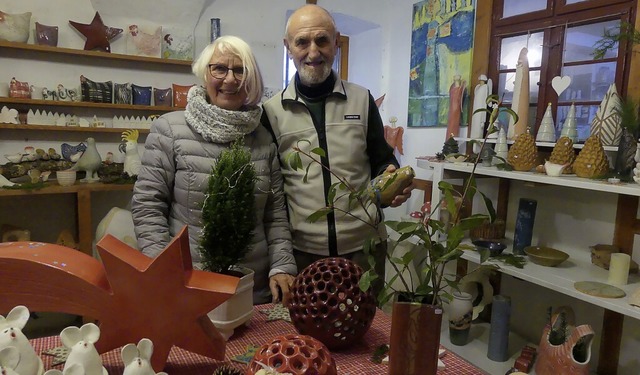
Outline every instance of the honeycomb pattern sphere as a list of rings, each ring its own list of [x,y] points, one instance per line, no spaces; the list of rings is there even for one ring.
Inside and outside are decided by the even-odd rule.
[[[358,285],[363,270],[353,262],[344,258],[325,258],[314,262],[297,275],[294,281],[288,306],[292,322],[299,333],[311,336],[319,340],[332,350],[349,346],[359,340],[370,327],[376,312],[375,298],[370,293],[361,291]]]
[[[267,366],[279,373],[290,373],[296,375],[337,375],[337,371],[335,362],[326,346],[312,337],[305,335],[287,334],[275,338],[269,343],[262,345],[256,352],[251,362],[249,363],[246,374],[253,375],[263,368],[260,363]]]

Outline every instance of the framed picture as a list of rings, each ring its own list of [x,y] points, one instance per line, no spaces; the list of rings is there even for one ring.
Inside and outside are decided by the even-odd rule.
[[[472,49],[474,37],[475,13],[474,1],[468,0],[445,2],[438,0],[426,0],[414,4],[413,9],[411,46],[408,115],[407,126],[412,127],[446,127],[448,122],[449,102],[449,91],[455,76],[459,75],[465,82],[469,83],[472,63]],[[469,95],[467,88],[463,96],[462,125],[466,126],[468,122]]]

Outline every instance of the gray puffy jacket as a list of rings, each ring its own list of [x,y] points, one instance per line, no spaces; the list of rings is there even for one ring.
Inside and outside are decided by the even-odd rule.
[[[209,175],[214,161],[229,144],[219,144],[207,142],[187,124],[183,110],[166,114],[155,120],[145,143],[145,150],[142,156],[142,165],[134,190],[131,207],[139,249],[148,256],[155,257],[163,250],[184,225],[188,226],[192,259],[196,267],[201,258],[198,250],[199,238],[202,226],[201,219],[201,207],[208,184]],[[270,302],[268,279],[270,273],[284,272],[295,275],[297,270],[292,253],[291,239],[282,184],[282,177],[275,147],[268,132],[261,125],[256,130],[244,137],[244,145],[250,149],[258,178],[255,189],[257,224],[254,231],[253,248],[240,265],[250,268],[255,271],[254,280],[254,303]]]

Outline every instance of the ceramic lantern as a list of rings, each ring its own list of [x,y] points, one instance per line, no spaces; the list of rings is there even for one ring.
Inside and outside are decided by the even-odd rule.
[[[302,334],[309,335],[319,340],[331,349],[350,346],[361,338],[370,327],[376,312],[375,299],[371,293],[362,291],[358,285],[361,276],[363,272],[361,268],[351,261],[343,258],[325,258],[314,262],[297,275],[294,281],[291,291],[291,297],[288,306],[292,321],[296,329]]]
[[[270,342],[261,346],[256,352],[252,360],[249,364],[246,374],[252,375],[258,373],[265,366],[279,373],[284,373],[296,375],[311,374],[337,375],[336,363],[327,347],[319,341],[310,336],[291,334],[287,334],[275,338]]]
[[[609,169],[609,163],[598,135],[591,135],[586,141],[583,148],[577,156],[573,166],[575,173],[578,177],[591,178],[601,177],[607,174]]]
[[[507,162],[517,171],[528,171],[535,167],[537,163],[537,150],[534,137],[529,133],[524,133],[517,136],[513,146],[508,150]]]
[[[573,148],[573,141],[568,137],[560,137],[556,143],[549,158],[549,162],[560,165],[564,165],[568,164],[568,166],[563,169],[562,174],[569,174],[573,173],[572,165],[575,159],[575,152]]]

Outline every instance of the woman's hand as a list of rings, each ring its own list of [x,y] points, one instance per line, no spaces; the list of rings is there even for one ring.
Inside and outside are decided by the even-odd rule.
[[[280,296],[282,296],[282,302],[286,307],[290,294],[290,289],[293,284],[294,276],[284,273],[280,273],[270,277],[269,281],[269,285],[272,296],[272,303],[276,303],[280,302]]]

